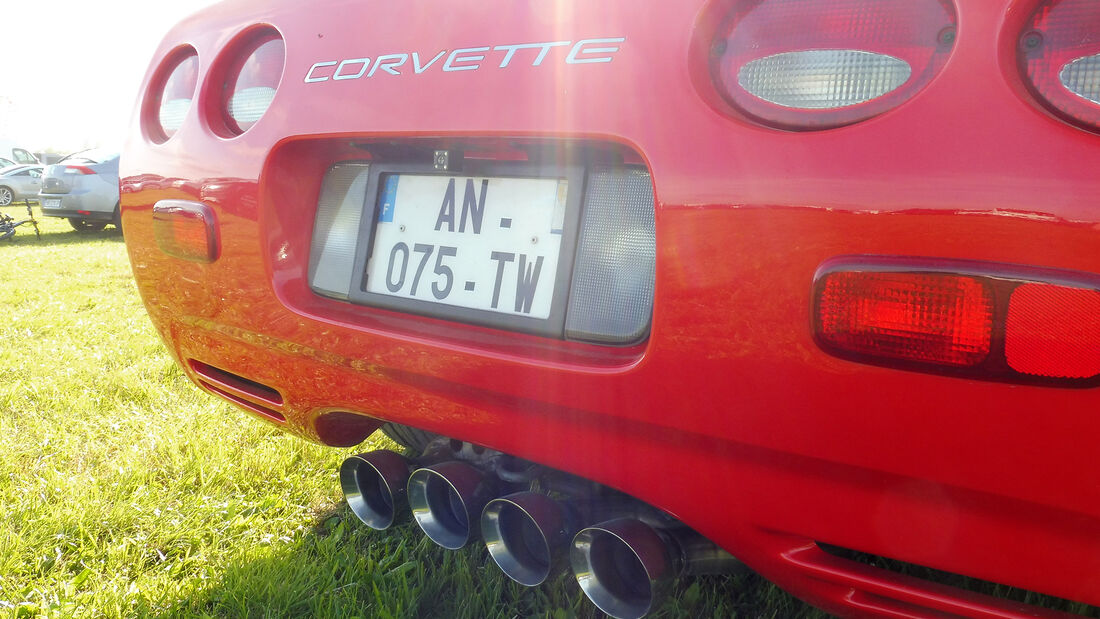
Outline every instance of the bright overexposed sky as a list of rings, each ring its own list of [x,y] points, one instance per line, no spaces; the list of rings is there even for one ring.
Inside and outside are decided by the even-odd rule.
[[[117,149],[123,142],[140,83],[158,43],[177,21],[218,0],[53,0],[44,3],[16,0],[4,0],[0,16],[3,33],[0,37],[0,141],[8,141],[32,151],[52,150],[67,152],[98,146]]]

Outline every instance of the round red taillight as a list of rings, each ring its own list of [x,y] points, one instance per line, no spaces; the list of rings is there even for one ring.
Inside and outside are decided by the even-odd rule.
[[[240,135],[252,127],[266,112],[273,100],[281,79],[285,62],[285,44],[278,34],[269,29],[264,29],[237,50],[238,57],[230,63],[226,70],[221,103],[226,126],[231,135]]]
[[[172,56],[165,64],[165,69],[161,72],[162,80],[152,91],[150,115],[146,116],[152,139],[157,142],[164,142],[175,134],[181,127],[191,106],[195,93],[198,80],[199,65],[198,56],[194,49],[187,47]]]
[[[1018,57],[1021,71],[1034,94],[1050,110],[1067,121],[1091,130],[1100,130],[1100,3],[1095,0],[1044,0],[1032,15],[1020,37],[1018,44]]]
[[[948,0],[739,0],[718,33],[711,53],[711,73],[725,100],[747,116],[766,125],[793,130],[825,129],[850,124],[878,115],[906,101],[931,81],[944,65],[954,45],[956,20],[954,7]]]

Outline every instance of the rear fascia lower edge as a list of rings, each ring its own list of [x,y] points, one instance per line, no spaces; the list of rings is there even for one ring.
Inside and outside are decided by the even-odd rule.
[[[849,547],[868,540],[864,534],[836,534],[835,521],[865,520],[875,533],[869,552],[907,556],[914,563],[971,574],[987,580],[1023,586],[1070,599],[1088,599],[1087,594],[1049,569],[1049,553],[1057,552],[1060,565],[1086,565],[1100,555],[1100,527],[1090,518],[965,489],[929,486],[919,481],[803,458],[667,428],[658,428],[576,410],[544,408],[539,402],[474,391],[460,384],[427,383],[414,376],[385,372],[369,375],[268,348],[253,348],[246,355],[260,367],[277,367],[291,361],[300,368],[301,377],[287,378],[286,393],[303,392],[304,383],[348,384],[367,396],[362,401],[370,418],[409,424],[452,437],[461,425],[467,439],[477,439],[480,444],[607,484],[682,518],[684,522],[726,548],[737,549],[737,556],[770,579],[785,582],[792,568],[817,581],[822,563],[796,560],[796,550],[820,538]],[[740,524],[733,527],[725,511],[693,509],[684,497],[714,495],[715,488],[736,494]],[[313,427],[323,411],[308,408],[312,398],[287,401],[288,428],[317,440]],[[619,451],[648,453],[647,458],[632,460],[633,473],[627,478],[608,478],[606,448],[613,443]],[[905,593],[912,583],[884,572],[873,577],[877,594],[921,601],[925,594]],[[829,587],[815,585],[799,591],[809,600],[836,613],[853,608]],[[430,422],[413,411],[388,408],[386,394],[410,389],[421,391],[415,408],[434,411]],[[1030,566],[1022,576],[1020,566],[1005,570],[997,563],[1010,539],[1032,540],[1014,554]],[[537,444],[506,430],[520,423],[536,429],[541,439]],[[946,524],[953,543],[951,555],[944,555]],[[182,333],[184,341],[199,342],[204,335]],[[841,574],[830,581],[847,583],[852,576]],[[787,497],[780,506],[775,496]]]

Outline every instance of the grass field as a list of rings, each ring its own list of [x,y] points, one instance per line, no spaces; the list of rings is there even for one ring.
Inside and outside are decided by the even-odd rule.
[[[352,451],[320,447],[279,433],[194,388],[172,362],[146,316],[132,280],[121,235],[112,229],[90,235],[73,233],[65,221],[46,218],[40,242],[29,226],[20,227],[12,240],[0,242],[0,486],[0,616],[103,617],[161,616],[276,617],[597,617],[569,574],[541,588],[525,589],[506,580],[481,546],[454,553],[438,549],[410,523],[384,534],[366,529],[346,510],[337,486],[336,467]],[[681,586],[656,617],[816,617],[822,615],[751,574],[737,577],[700,579]],[[11,207],[2,210],[17,218],[24,209]]]

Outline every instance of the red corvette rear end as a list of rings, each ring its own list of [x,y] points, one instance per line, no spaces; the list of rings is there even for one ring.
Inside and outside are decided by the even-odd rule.
[[[857,616],[1043,616],[1053,612],[885,569],[909,564],[1091,605],[1100,605],[1100,478],[1095,460],[1100,414],[1100,5],[1090,0],[732,0],[653,3],[484,2],[455,4],[226,2],[188,20],[169,33],[151,63],[122,162],[122,221],[137,282],[154,323],[192,381],[288,432],[333,446],[352,446],[383,425],[409,452],[375,452],[348,459],[340,474],[352,511],[379,530],[408,512],[434,541],[453,549],[482,538],[508,576],[532,586],[568,563],[588,597],[613,617],[641,616],[674,577],[748,567],[830,613]]]

